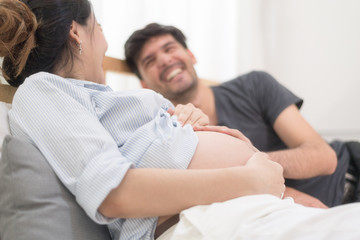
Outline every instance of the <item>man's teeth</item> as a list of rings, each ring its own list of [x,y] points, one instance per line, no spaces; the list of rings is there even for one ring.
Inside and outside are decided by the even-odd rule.
[[[169,81],[173,79],[174,77],[180,73],[181,73],[182,70],[178,68],[176,69],[174,69],[167,77],[167,81]]]

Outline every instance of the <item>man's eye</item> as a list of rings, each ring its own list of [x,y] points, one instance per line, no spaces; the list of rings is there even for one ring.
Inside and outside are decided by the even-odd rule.
[[[166,52],[170,52],[175,49],[174,48],[174,47],[169,47],[165,49]]]
[[[152,65],[154,61],[154,59],[149,59],[145,62],[144,66],[145,64],[145,67],[148,67]]]

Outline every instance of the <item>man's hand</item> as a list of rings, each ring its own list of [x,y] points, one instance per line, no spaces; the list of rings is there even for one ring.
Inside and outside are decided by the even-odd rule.
[[[255,151],[255,152],[259,152],[259,150],[254,147],[251,142],[243,133],[236,129],[232,129],[225,126],[213,126],[207,125],[209,126],[196,126],[194,127],[194,131],[208,131],[217,132],[221,133],[226,134],[239,139],[247,143],[249,147]]]
[[[295,203],[297,203],[305,206],[319,208],[329,208],[319,200],[316,198],[312,196],[305,193],[299,191],[293,188],[288,187],[287,186],[284,195],[284,197],[291,197],[294,199]]]
[[[171,115],[176,115],[178,120],[182,125],[189,124],[193,126],[205,126],[209,124],[209,119],[207,115],[203,113],[200,109],[195,107],[193,104],[189,103],[185,105],[179,104],[174,108],[176,109],[169,108],[167,112]]]
[[[209,131],[222,133],[227,134],[234,137],[246,142],[251,143],[251,141],[242,133],[239,130],[235,129],[231,129],[225,126],[219,126],[209,125],[207,126],[195,126],[194,129],[196,131]]]

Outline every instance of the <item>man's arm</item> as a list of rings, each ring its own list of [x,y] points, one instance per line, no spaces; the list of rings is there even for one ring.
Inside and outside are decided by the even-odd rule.
[[[304,205],[304,206],[322,208],[327,208],[327,206],[321,202],[321,201],[314,197],[308,194],[299,191],[293,188],[287,187],[284,193],[284,197],[292,197],[296,203]],[[239,131],[234,129],[230,129],[226,127],[222,126],[198,126],[193,128],[196,131],[214,131],[219,132],[230,135],[234,137],[249,143],[249,147],[251,147],[252,146],[249,139],[248,139]],[[253,147],[254,151],[259,151],[254,147]]]
[[[328,208],[327,206],[318,199],[310,195],[303,192],[301,192],[295,189],[290,187],[286,187],[286,189],[284,193],[284,198],[288,197],[292,197],[293,198],[295,203],[301,204],[305,206],[311,207],[322,208]]]
[[[284,169],[284,177],[286,178],[299,179],[308,178],[320,175],[326,175],[331,174],[335,171],[337,164],[337,158],[335,153],[333,150],[309,124],[301,115],[299,111],[295,105],[291,105],[281,112],[275,121],[274,125],[274,129],[278,135],[288,147],[288,149],[271,152],[268,153],[271,159],[281,164]]]

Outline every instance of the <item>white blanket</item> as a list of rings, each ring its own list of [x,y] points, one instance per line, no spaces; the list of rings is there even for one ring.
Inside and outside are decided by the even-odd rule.
[[[328,209],[309,208],[301,205],[295,204],[291,198],[282,200],[276,197],[269,195],[253,195],[239,198],[221,203],[215,203],[211,205],[203,206],[197,206],[183,211],[180,215],[180,221],[172,230],[167,233],[166,239],[177,240],[184,239],[189,240],[193,239],[200,240],[222,240],[243,239],[247,240],[268,239],[274,240],[275,239],[290,240],[297,239],[317,239],[360,239],[360,203],[344,205]]]

